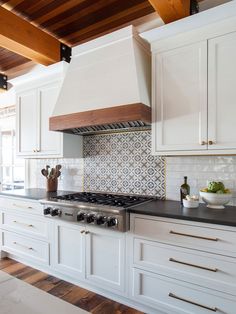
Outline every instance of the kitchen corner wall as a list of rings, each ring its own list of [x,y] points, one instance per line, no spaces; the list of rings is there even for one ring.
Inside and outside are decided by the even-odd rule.
[[[41,169],[48,165],[54,166],[57,164],[62,164],[62,175],[59,181],[59,189],[75,191],[90,191],[137,194],[152,195],[161,198],[165,198],[165,163],[164,158],[151,155],[151,135],[150,131],[143,131],[139,132],[120,133],[103,135],[87,136],[84,137],[84,159],[43,159],[30,161],[30,187],[34,187],[45,188],[45,179],[41,174]]]

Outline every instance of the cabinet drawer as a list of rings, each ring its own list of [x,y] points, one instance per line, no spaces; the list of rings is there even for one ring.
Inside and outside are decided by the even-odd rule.
[[[48,266],[49,262],[49,244],[45,242],[39,241],[16,234],[12,232],[4,231],[2,233],[2,250],[13,254],[17,256],[22,256],[26,258],[30,258],[35,260],[40,263],[47,264]]]
[[[12,231],[24,232],[25,233],[33,235],[42,237],[43,238],[48,238],[47,222],[45,221],[40,220],[36,219],[38,217],[33,216],[33,218],[29,215],[24,214],[22,215],[18,215],[13,213],[7,212],[5,212],[1,215],[3,215],[2,222],[2,228]]]
[[[19,211],[24,211],[31,214],[35,214],[42,215],[43,213],[43,207],[39,202],[35,201],[35,202],[28,200],[24,200],[16,198],[10,198],[0,197],[0,208],[4,210],[5,209],[11,209]]]
[[[215,228],[206,227],[181,223],[176,223],[163,221],[152,219],[148,219],[140,217],[135,217],[134,224],[134,233],[143,237],[158,241],[172,244],[191,248],[197,250],[203,250],[209,252],[216,253],[224,255],[232,256],[236,256],[236,232],[224,230],[219,229]]]
[[[184,278],[185,281],[203,286],[227,293],[236,295],[236,259],[192,250],[154,242],[137,239],[134,239],[134,263],[137,267],[141,267],[164,275],[180,279]]]
[[[205,314],[214,313],[235,314],[236,300],[230,297],[220,293],[214,293],[208,289],[202,289],[197,286],[154,274],[150,272],[134,269],[133,272],[133,296],[137,301],[152,307],[157,310],[165,309],[166,312],[170,314],[178,313],[193,314]]]

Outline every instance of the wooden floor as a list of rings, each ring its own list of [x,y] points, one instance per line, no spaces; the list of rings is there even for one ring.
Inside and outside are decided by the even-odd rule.
[[[87,290],[80,287],[64,281],[40,271],[8,258],[0,260],[0,270],[1,270],[21,280],[51,294],[91,313],[96,314],[143,314],[143,313],[111,300]]]

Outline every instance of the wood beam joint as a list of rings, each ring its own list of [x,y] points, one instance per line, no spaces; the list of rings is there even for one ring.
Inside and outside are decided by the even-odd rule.
[[[190,0],[148,0],[155,10],[166,24],[177,20],[186,17],[190,15]]]
[[[7,10],[0,6],[0,46],[4,48],[14,52],[27,58],[33,61],[45,65],[49,65],[61,61],[61,42],[57,39],[33,25],[29,22],[25,20],[13,13]]]

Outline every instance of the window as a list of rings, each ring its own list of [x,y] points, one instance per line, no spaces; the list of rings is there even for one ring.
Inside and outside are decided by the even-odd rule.
[[[4,190],[20,189],[24,188],[25,174],[25,165],[24,160],[16,157],[16,146],[15,131],[16,117],[15,106],[11,106],[4,108],[0,108],[0,175],[1,189]]]

